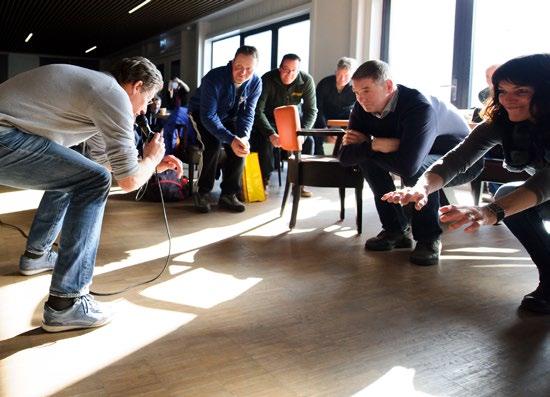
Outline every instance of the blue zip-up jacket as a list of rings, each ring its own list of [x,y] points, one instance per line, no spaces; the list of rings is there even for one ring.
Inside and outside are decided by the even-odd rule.
[[[190,100],[189,111],[194,115],[199,114],[201,122],[208,131],[223,143],[230,144],[235,136],[248,138],[252,127],[256,105],[261,92],[262,86],[261,80],[258,76],[254,75],[240,87],[242,91],[240,96],[236,101],[235,94],[235,88],[232,77],[232,61],[225,66],[215,68],[210,71],[202,78],[201,83]],[[223,125],[236,118],[236,131],[231,131]]]

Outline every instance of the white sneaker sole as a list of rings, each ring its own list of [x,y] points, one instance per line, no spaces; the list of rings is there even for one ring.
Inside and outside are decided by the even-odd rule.
[[[20,268],[19,271],[20,274],[26,276],[30,276],[35,275],[41,273],[48,272],[53,270],[53,268],[46,268],[30,270],[25,270]]]
[[[72,330],[92,328],[95,328],[103,326],[111,322],[113,317],[110,317],[103,320],[104,321],[99,321],[91,325],[48,325],[43,322],[41,326],[44,331],[52,333],[65,331]]]

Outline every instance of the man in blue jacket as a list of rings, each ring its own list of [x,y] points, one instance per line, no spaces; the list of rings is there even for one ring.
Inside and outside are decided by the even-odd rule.
[[[438,219],[439,195],[437,191],[430,195],[427,204],[419,211],[412,211],[410,219],[400,205],[389,203],[381,200],[382,195],[396,189],[391,174],[399,175],[406,186],[413,186],[421,174],[434,162],[464,139],[469,132],[466,122],[453,106],[435,98],[422,95],[419,91],[395,84],[391,78],[388,65],[382,61],[372,60],[361,65],[352,77],[352,85],[357,101],[352,111],[340,155],[340,161],[345,165],[359,165],[373,193],[376,207],[383,229],[377,236],[367,240],[365,246],[367,250],[381,251],[412,247],[411,228],[412,236],[417,243],[409,258],[411,262],[418,265],[434,265],[438,263],[441,247],[440,236],[442,232]],[[476,166],[455,178],[448,186],[458,185],[472,180],[482,169],[479,161]]]
[[[208,195],[213,188],[223,145],[225,153],[222,169],[221,195],[218,202],[219,206],[233,212],[243,212],[245,207],[236,196],[241,190],[241,180],[245,158],[249,153],[249,137],[254,118],[256,104],[260,95],[262,86],[260,78],[253,74],[259,58],[256,48],[251,46],[241,46],[236,52],[234,59],[225,66],[214,68],[203,77],[200,85],[192,97],[189,106],[190,117],[204,145],[203,164],[198,183],[198,193],[194,196],[196,208],[201,212],[206,213],[211,211]]]

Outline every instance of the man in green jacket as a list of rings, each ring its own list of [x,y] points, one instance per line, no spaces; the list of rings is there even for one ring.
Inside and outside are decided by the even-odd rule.
[[[251,150],[258,152],[261,170],[264,181],[264,186],[267,187],[270,175],[274,168],[273,159],[273,148],[279,148],[279,137],[276,131],[273,110],[277,107],[285,105],[298,105],[300,111],[302,128],[311,128],[316,120],[317,111],[314,79],[309,74],[300,70],[300,57],[295,54],[285,54],[278,69],[274,69],[262,75],[262,92],[256,107],[253,131],[251,135]],[[303,146],[303,154],[313,154],[313,140],[309,136]],[[302,189],[301,197],[310,197],[311,193]]]

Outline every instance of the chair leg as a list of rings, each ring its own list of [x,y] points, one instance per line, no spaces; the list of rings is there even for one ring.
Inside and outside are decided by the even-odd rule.
[[[292,208],[291,219],[289,224],[289,228],[291,229],[295,227],[296,221],[298,208],[300,197],[300,191],[301,187],[298,183],[294,183],[292,188],[293,190],[293,203]]]
[[[283,214],[283,213],[288,196],[290,184],[289,180],[288,175],[287,175],[284,192],[283,194],[283,198],[281,206],[280,215],[281,217]]]
[[[282,186],[282,180],[281,173],[282,175],[281,158],[281,149],[279,148],[277,148],[276,153],[276,157],[275,161],[277,161],[277,169],[279,186]]]
[[[189,196],[192,196],[194,192],[194,165],[193,163],[189,163],[188,165],[189,173],[189,178],[188,185],[189,183],[188,192]]]
[[[477,178],[470,183],[473,197],[474,201],[474,205],[479,206],[481,202],[481,197],[483,186],[483,182],[481,179]]]
[[[344,220],[345,216],[345,188],[339,188],[340,204],[340,219],[341,221]]]
[[[358,234],[362,234],[362,188],[355,188],[356,203],[357,209],[356,219],[357,229]]]

